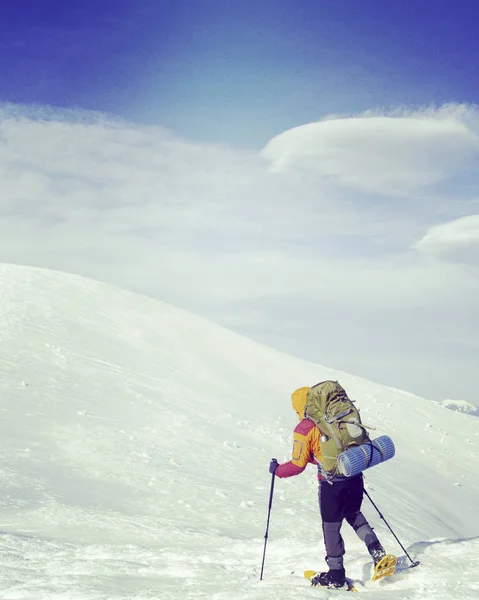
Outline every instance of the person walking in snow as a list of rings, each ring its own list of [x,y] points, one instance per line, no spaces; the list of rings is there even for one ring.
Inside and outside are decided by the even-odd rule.
[[[330,571],[318,573],[311,580],[312,585],[340,589],[348,589],[343,561],[345,551],[344,542],[340,532],[344,518],[364,543],[376,565],[386,554],[377,536],[361,511],[364,486],[362,473],[350,478],[337,474],[331,479],[324,478],[321,474],[320,468],[322,460],[320,445],[321,432],[312,420],[304,416],[309,387],[301,387],[292,394],[292,405],[299,418],[299,424],[294,428],[292,457],[290,461],[280,464],[274,459],[270,463],[270,473],[280,478],[295,476],[303,472],[308,464],[318,465],[318,476],[319,482],[318,497],[326,554],[325,559]]]

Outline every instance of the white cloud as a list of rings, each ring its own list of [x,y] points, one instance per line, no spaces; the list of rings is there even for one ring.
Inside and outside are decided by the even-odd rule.
[[[323,177],[330,177],[337,183],[368,192],[391,195],[411,194],[419,188],[438,183],[457,173],[464,164],[479,157],[479,141],[475,111],[465,112],[463,106],[436,111],[426,110],[411,113],[382,116],[373,114],[343,118],[331,118],[291,129],[272,139],[263,150],[263,156],[271,162],[273,170],[280,171],[294,169],[313,172]]]
[[[429,228],[425,236],[413,245],[413,248],[423,253],[458,263],[479,265],[479,215],[470,215],[458,219]]]
[[[429,191],[422,197],[420,190],[426,181],[439,181],[447,157],[471,157],[475,141],[476,110],[458,107],[392,117],[366,115],[329,123],[329,142],[341,160],[326,160],[327,171],[302,169],[273,172],[258,152],[190,142],[160,128],[143,127],[97,115],[5,108],[0,123],[0,261],[31,264],[83,274],[149,294],[215,320],[261,340],[321,362],[428,394],[419,369],[429,365],[433,373],[444,359],[441,348],[448,347],[457,372],[479,358],[478,349],[469,347],[479,328],[476,306],[479,301],[478,281],[460,266],[426,259],[410,247],[440,215],[453,219],[478,210],[474,200],[449,189],[455,200]],[[446,162],[447,175],[463,180],[462,161]],[[404,194],[409,189],[412,195],[396,200],[389,196],[395,186]],[[479,172],[471,168],[467,185],[474,188]],[[425,385],[439,386],[440,376],[429,376]],[[380,174],[375,166],[374,160],[384,160]],[[425,153],[438,147],[432,159]],[[323,137],[320,151],[327,154]]]

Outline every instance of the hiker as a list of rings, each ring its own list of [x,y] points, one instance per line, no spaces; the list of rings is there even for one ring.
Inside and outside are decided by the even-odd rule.
[[[318,475],[319,483],[318,496],[326,554],[325,559],[330,571],[316,574],[311,580],[312,585],[333,588],[348,589],[343,562],[345,551],[344,542],[340,532],[341,526],[344,519],[352,526],[358,536],[366,545],[375,565],[386,555],[381,543],[361,511],[364,485],[362,473],[350,478],[338,474],[331,477],[326,476],[321,469],[324,462],[320,445],[321,432],[314,422],[304,415],[308,394],[312,388],[303,387],[292,393],[292,405],[300,420],[293,433],[293,441],[292,460],[280,465],[274,458],[270,464],[270,473],[280,478],[295,476],[303,472],[308,464],[318,465]]]

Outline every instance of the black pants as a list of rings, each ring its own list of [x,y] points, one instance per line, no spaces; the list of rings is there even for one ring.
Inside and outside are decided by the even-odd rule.
[[[358,536],[367,546],[379,540],[361,512],[361,508],[364,486],[362,475],[352,478],[338,479],[331,483],[325,480],[320,481],[318,494],[326,554],[326,561],[330,569],[343,569],[343,557],[345,552],[344,543],[340,531],[344,518],[352,526]]]

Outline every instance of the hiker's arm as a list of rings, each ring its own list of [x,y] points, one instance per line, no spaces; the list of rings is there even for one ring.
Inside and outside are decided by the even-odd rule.
[[[311,451],[308,436],[298,432],[295,430],[293,437],[293,442],[292,459],[289,461],[278,466],[275,473],[276,477],[285,478],[297,475],[303,472],[309,462],[313,462],[311,459]]]

